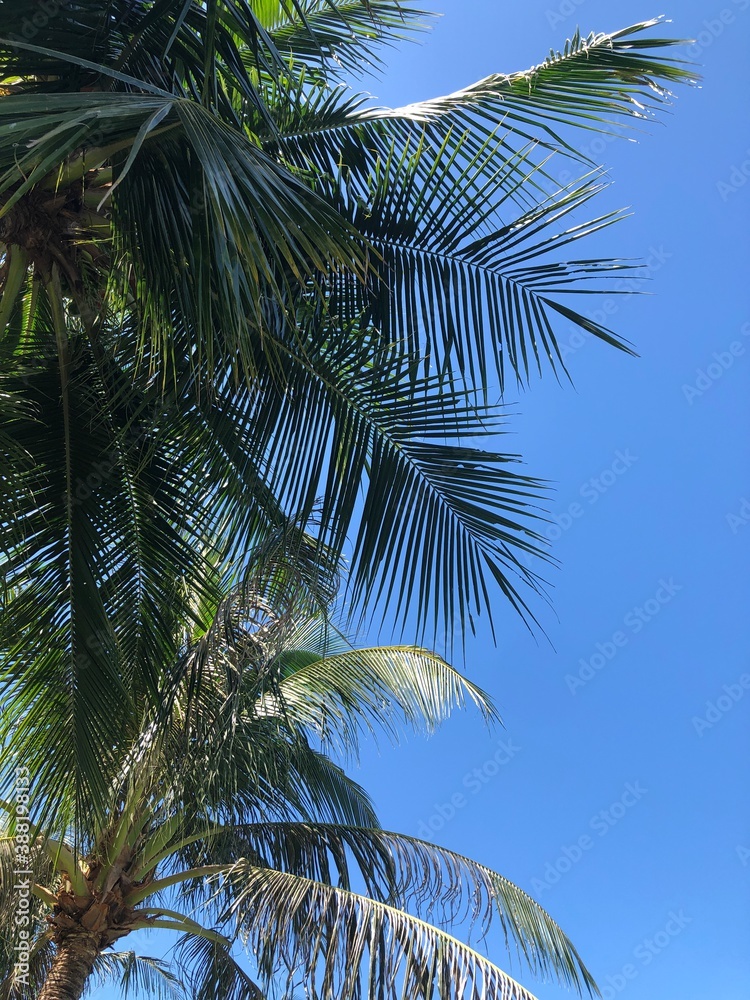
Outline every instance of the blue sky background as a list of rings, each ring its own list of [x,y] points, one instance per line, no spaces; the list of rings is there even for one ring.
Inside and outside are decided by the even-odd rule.
[[[500,871],[535,896],[567,930],[609,999],[747,1000],[750,993],[750,814],[747,771],[750,711],[747,599],[750,546],[750,299],[747,274],[750,188],[750,76],[747,72],[750,0],[617,0],[526,0],[523,4],[481,0],[434,0],[443,17],[425,41],[388,54],[388,75],[370,85],[384,103],[401,104],[455,90],[491,72],[519,70],[538,62],[576,30],[610,30],[663,13],[672,19],[668,34],[699,39],[684,55],[702,63],[703,87],[681,90],[674,108],[636,144],[619,141],[591,147],[615,181],[597,207],[633,206],[634,217],[607,231],[597,244],[604,254],[649,259],[648,296],[610,299],[611,326],[635,344],[642,357],[634,360],[590,339],[562,333],[575,389],[548,378],[517,398],[514,449],[523,453],[530,471],[557,484],[552,510],[561,520],[552,551],[562,564],[552,575],[554,612],[539,608],[550,641],[530,635],[508,609],[497,607],[498,645],[484,631],[467,641],[466,672],[496,697],[507,729],[489,734],[471,713],[453,718],[434,738],[366,749],[357,777],[374,795],[384,827],[433,838]],[[542,1000],[557,1000],[568,992],[523,978]],[[506,954],[492,946],[492,957],[507,968]]]

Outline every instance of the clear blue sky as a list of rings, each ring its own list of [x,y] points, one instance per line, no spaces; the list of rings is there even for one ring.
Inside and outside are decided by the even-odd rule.
[[[509,611],[498,608],[499,646],[482,633],[467,643],[466,671],[497,698],[507,729],[488,735],[473,715],[456,716],[434,738],[365,752],[357,777],[373,793],[385,827],[417,835],[457,795],[455,813],[433,839],[492,866],[533,894],[568,931],[609,998],[622,995],[627,1000],[746,1000],[750,994],[750,813],[747,770],[750,730],[748,615],[750,551],[750,294],[747,268],[750,225],[750,76],[747,72],[750,0],[524,0],[524,4],[490,0],[424,0],[445,15],[424,42],[389,54],[387,76],[371,85],[385,104],[400,104],[454,90],[492,72],[522,69],[540,60],[575,30],[610,30],[663,13],[673,19],[668,33],[701,41],[687,53],[702,63],[703,86],[682,91],[664,126],[652,126],[637,144],[609,143],[599,152],[615,183],[599,206],[632,206],[635,216],[607,232],[599,248],[609,253],[650,259],[649,296],[613,299],[612,327],[637,345],[637,361],[597,343],[572,339],[567,359],[576,389],[542,381],[517,400],[515,449],[524,453],[530,473],[553,480],[558,488],[553,506],[562,526],[552,549],[563,565],[552,576],[554,613],[541,611],[551,643],[531,637]],[[523,977],[542,1000],[557,1000],[568,992]],[[501,949],[492,958],[508,967]]]

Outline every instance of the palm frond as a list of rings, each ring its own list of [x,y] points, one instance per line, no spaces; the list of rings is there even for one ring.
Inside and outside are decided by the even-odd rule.
[[[231,951],[217,942],[190,935],[184,935],[175,947],[175,961],[178,967],[183,970],[190,988],[190,997],[195,1000],[265,1000],[265,994],[232,956]]]
[[[434,15],[403,0],[279,0],[266,0],[258,6],[260,16],[278,52],[292,60],[295,66],[301,65],[333,75],[357,75],[382,68],[382,62],[377,53],[378,48],[408,38],[426,29]]]
[[[571,215],[589,203],[605,186],[598,175],[585,177],[539,198],[536,206],[520,212],[509,202],[515,189],[527,191],[537,169],[520,157],[501,163],[496,151],[500,141],[493,136],[469,160],[464,154],[464,139],[457,141],[453,156],[437,156],[430,174],[423,178],[422,148],[392,149],[368,178],[353,178],[340,190],[341,210],[380,252],[379,279],[364,295],[354,285],[335,299],[342,312],[351,301],[386,338],[400,344],[439,371],[455,373],[472,385],[486,387],[496,373],[504,390],[508,376],[526,384],[535,369],[540,376],[547,365],[556,375],[567,374],[555,331],[560,315],[608,343],[632,353],[632,349],[612,332],[560,300],[573,294],[613,294],[609,276],[636,266],[623,260],[569,257],[578,242],[619,220],[620,213],[612,212],[584,223],[570,221]]]
[[[594,992],[594,983],[572,943],[545,910],[516,885],[494,871],[463,856],[419,839],[388,831],[321,824],[274,823],[245,825],[233,832],[240,839],[235,849],[245,848],[253,863],[351,890],[359,878],[365,883],[367,896],[415,912],[417,916],[443,927],[475,926],[483,939],[495,920],[499,922],[507,951],[515,951],[536,977],[554,977],[567,987]]]
[[[171,969],[169,963],[161,959],[140,955],[133,951],[109,951],[100,953],[94,965],[92,984],[105,988],[114,988],[119,990],[119,994],[124,1000],[143,997],[152,997],[156,1000],[179,1000],[191,996],[182,981]]]
[[[106,775],[118,767],[118,755],[134,722],[127,705],[139,688],[158,696],[161,671],[177,654],[176,621],[191,621],[189,595],[212,589],[213,568],[187,541],[181,527],[196,517],[197,502],[174,477],[165,476],[170,456],[167,449],[153,451],[153,436],[146,427],[133,429],[128,408],[111,375],[101,371],[80,343],[68,372],[69,420],[62,420],[60,397],[60,369],[53,358],[27,378],[23,393],[35,411],[34,418],[14,419],[6,429],[29,457],[29,462],[14,464],[2,484],[4,507],[9,514],[0,528],[0,558],[6,589],[0,637],[4,651],[2,677],[18,708],[11,750],[7,741],[10,721],[3,722],[3,754],[22,751],[41,788],[62,810],[70,788],[69,773],[80,775],[79,789],[91,809],[106,799]],[[48,755],[45,732],[57,733],[56,754]]]
[[[284,101],[268,101],[280,110],[279,127],[267,143],[297,165],[333,178],[343,200],[342,211],[384,257],[373,320],[391,339],[407,343],[432,361],[483,385],[488,379],[491,358],[502,382],[507,370],[526,382],[531,364],[565,372],[553,328],[559,315],[615,346],[628,348],[615,334],[559,301],[560,293],[609,291],[596,280],[631,264],[617,260],[557,260],[546,257],[618,219],[616,213],[564,230],[558,223],[602,188],[586,176],[562,188],[550,171],[553,156],[579,159],[569,129],[582,128],[606,133],[623,124],[628,129],[651,120],[670,96],[666,86],[697,79],[690,68],[660,57],[662,49],[679,43],[647,35],[659,18],[607,35],[576,36],[542,64],[526,72],[491,76],[454,94],[397,109],[376,109],[342,89],[310,91],[302,76]]]
[[[231,876],[240,889],[232,912],[252,953],[267,976],[280,972],[288,988],[301,979],[313,998],[334,995],[341,1000],[395,998],[406,995],[418,1000],[438,997],[442,1000],[532,1000],[532,994],[479,953],[444,932],[394,907],[347,890],[293,875],[239,863]]]
[[[339,751],[355,753],[361,729],[371,734],[383,729],[394,740],[403,726],[432,732],[456,708],[470,702],[479,708],[486,722],[498,719],[491,699],[439,656],[425,649],[405,646],[355,649],[333,655],[313,658],[293,648],[285,650],[279,663],[284,675],[276,691],[262,696],[257,709],[258,713],[275,712],[308,730]]]
[[[284,361],[286,390],[282,396],[271,387],[266,405],[257,408],[256,434],[266,449],[264,463],[272,476],[270,487],[288,508],[304,515],[317,509],[317,497],[324,497],[319,510],[320,537],[334,553],[343,550],[349,529],[354,530],[350,595],[356,608],[368,601],[373,612],[379,601],[395,610],[398,626],[408,623],[421,638],[428,627],[439,628],[439,622],[456,622],[463,628],[473,627],[473,616],[490,611],[485,579],[492,577],[522,615],[528,609],[517,588],[522,581],[535,586],[535,579],[522,564],[520,551],[540,553],[541,534],[533,527],[543,486],[531,478],[509,470],[517,456],[468,447],[467,439],[501,429],[500,409],[479,403],[471,393],[447,385],[440,377],[416,377],[411,359],[394,350],[380,350],[367,331],[355,330],[347,343],[319,342],[328,326],[311,325],[304,342],[294,345],[275,337],[272,347]],[[357,493],[366,484],[361,505]]]
[[[671,96],[665,85],[697,82],[697,73],[680,59],[664,59],[662,51],[684,45],[682,40],[643,34],[665,22],[661,17],[638,23],[612,33],[592,33],[584,38],[577,32],[560,51],[553,51],[543,63],[521,72],[491,75],[455,93],[394,109],[390,114],[426,124],[440,120],[473,128],[478,136],[500,123],[522,136],[527,127],[541,130],[554,147],[560,145],[573,156],[580,155],[557,134],[558,127],[570,125],[597,130],[611,128],[618,120],[632,118],[643,121],[653,117],[655,108]]]

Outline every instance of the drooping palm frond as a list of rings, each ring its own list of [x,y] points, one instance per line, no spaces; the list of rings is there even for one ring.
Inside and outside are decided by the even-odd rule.
[[[553,977],[568,987],[593,990],[593,980],[569,939],[547,913],[519,887],[492,870],[461,855],[413,837],[381,830],[320,824],[266,823],[242,825],[232,830],[226,842],[228,850],[226,860],[241,867],[245,862],[352,891],[359,879],[369,898],[409,911],[444,928],[460,926],[477,930],[483,939],[495,920],[499,923],[506,949],[515,950],[534,976]],[[221,901],[242,899],[242,881],[229,879],[228,897],[220,894]]]
[[[175,947],[175,963],[184,973],[188,983],[192,1000],[264,1000],[266,995],[234,958],[228,948],[217,942],[185,934]]]
[[[412,620],[418,637],[441,621],[469,627],[475,615],[490,612],[485,579],[491,576],[522,615],[528,611],[519,587],[536,582],[523,565],[518,551],[542,553],[534,525],[543,488],[538,481],[510,470],[517,457],[470,446],[471,439],[502,428],[500,408],[484,405],[460,387],[449,387],[438,376],[415,376],[412,361],[393,350],[373,354],[372,340],[364,331],[339,346],[326,337],[327,319],[322,315],[299,346],[275,345],[285,364],[286,393],[267,397],[269,404],[259,411],[255,434],[267,442],[266,467],[272,470],[271,488],[291,510],[315,510],[317,497],[323,495],[319,516],[321,537],[334,552],[344,548],[348,531],[356,529],[352,554],[351,597],[355,608],[369,600],[373,611],[378,601],[394,609],[400,625]],[[365,487],[361,507],[357,492]]]
[[[554,189],[524,211],[508,204],[515,190],[527,190],[538,170],[523,154],[504,162],[496,155],[501,140],[493,135],[469,158],[464,138],[423,178],[422,149],[416,142],[399,152],[394,146],[369,177],[359,178],[353,173],[339,193],[342,211],[379,251],[382,283],[362,292],[356,284],[334,290],[335,307],[343,311],[353,302],[385,336],[404,340],[410,351],[440,372],[455,371],[470,384],[486,388],[495,371],[504,389],[508,378],[526,384],[535,369],[540,376],[548,365],[557,375],[566,372],[555,330],[560,315],[614,346],[633,352],[625,343],[600,324],[562,302],[565,297],[585,290],[588,294],[612,293],[609,276],[636,266],[623,260],[569,258],[572,246],[620,219],[615,211],[585,223],[573,223],[570,217],[604,188],[597,175]]]
[[[165,914],[175,923],[186,906],[226,931],[235,923],[248,948],[251,961],[262,972],[266,985],[301,978],[314,996],[390,996],[397,984],[414,983],[415,996],[498,997],[530,996],[483,956],[449,936],[450,927],[478,928],[483,939],[496,919],[506,944],[534,974],[553,978],[579,991],[596,992],[595,984],[572,944],[548,914],[515,885],[489,869],[455,853],[413,838],[376,829],[285,822],[244,824],[215,832],[203,845],[192,843],[202,862],[211,857],[211,865],[184,869],[137,891],[133,898],[145,906],[151,892],[158,895],[146,913]],[[201,975],[209,976],[209,954],[231,964],[209,977],[235,981],[236,969],[221,941],[201,933],[190,950],[202,953]],[[448,963],[440,983],[438,970],[445,959]]]
[[[184,797],[192,792],[190,808],[199,811],[193,822],[199,831],[213,824],[217,816],[226,823],[241,822],[248,817],[267,818],[298,817],[309,820],[321,817],[330,821],[367,825],[378,825],[372,801],[366,791],[337,764],[303,740],[289,737],[288,733],[257,725],[243,726],[233,733],[228,725],[218,733],[225,740],[223,753],[213,745],[195,746],[194,756],[187,754],[184,739],[175,739],[169,777]]]
[[[281,974],[290,986],[301,979],[313,997],[336,996],[341,1000],[395,998],[405,994],[416,999],[438,997],[442,1000],[533,1000],[532,994],[469,946],[400,909],[347,890],[302,877],[238,863],[231,877],[241,886],[233,911],[244,937],[266,975]]]
[[[0,527],[0,562],[6,589],[0,631],[3,650],[2,679],[16,706],[13,739],[44,792],[62,810],[70,772],[79,774],[81,796],[102,801],[103,776],[126,742],[134,719],[127,708],[138,688],[159,692],[161,671],[177,654],[176,622],[190,621],[190,606],[184,595],[212,589],[214,571],[180,528],[198,516],[197,501],[177,478],[165,475],[169,453],[153,451],[149,429],[133,427],[127,408],[84,350],[69,363],[66,392],[61,398],[59,370],[52,361],[29,376],[23,393],[34,414],[5,424],[7,429],[29,460],[15,464],[0,486],[5,514]],[[10,719],[3,717],[3,757],[7,751]],[[46,732],[56,732],[56,753],[49,756]]]
[[[635,131],[629,119],[641,124],[654,119],[658,108],[672,98],[667,86],[697,81],[696,71],[682,60],[663,58],[664,50],[682,45],[681,40],[647,35],[649,31],[665,21],[658,17],[611,33],[575,34],[560,51],[552,51],[543,63],[521,72],[493,74],[454,93],[393,109],[352,107],[348,120],[321,124],[321,131],[371,129],[369,136],[375,152],[381,155],[395,139],[421,133],[439,147],[449,133],[454,133],[448,147],[467,138],[477,150],[490,134],[501,132],[506,161],[531,141],[542,156],[557,151],[595,166],[574,148],[568,132],[569,126],[605,133],[620,124]],[[315,129],[302,129],[289,137],[290,145],[305,141]]]
[[[152,997],[156,1000],[182,1000],[196,995],[189,992],[181,980],[172,970],[169,964],[162,959],[140,955],[133,951],[110,951],[99,954],[93,969],[92,986],[117,989],[123,1000],[145,997]]]
[[[254,375],[257,364],[243,348],[248,321],[257,328],[262,322],[261,301],[270,296],[283,305],[285,285],[302,283],[335,265],[361,273],[362,252],[355,231],[307,184],[270,158],[245,131],[232,128],[199,102],[187,100],[133,79],[131,85],[148,93],[21,94],[4,98],[0,108],[0,195],[6,192],[1,212],[8,219],[5,228],[15,225],[13,208],[30,190],[50,204],[57,189],[78,183],[83,197],[90,174],[113,157],[118,166],[115,184],[94,194],[92,210],[112,205],[115,232],[139,283],[146,285],[143,308],[152,321],[147,325],[160,350],[170,357],[165,341],[176,314],[198,347],[195,363],[213,355],[211,345],[219,330],[225,351],[239,351],[248,373]],[[103,221],[94,211],[91,222]]]
[[[404,726],[432,731],[456,708],[470,701],[479,709],[487,722],[498,718],[490,698],[435,653],[416,647],[375,647],[368,649],[356,649],[321,657],[293,648],[285,651],[279,663],[284,675],[276,691],[262,696],[256,711],[276,713],[309,730],[325,743],[340,751],[356,752],[361,730],[371,734],[382,729],[394,740]]]

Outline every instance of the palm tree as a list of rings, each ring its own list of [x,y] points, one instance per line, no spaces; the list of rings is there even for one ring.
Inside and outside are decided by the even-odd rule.
[[[174,624],[193,616],[195,595],[210,602],[222,591],[217,564],[241,557],[265,533],[317,517],[319,545],[341,554],[349,543],[351,607],[387,610],[421,642],[428,627],[461,634],[490,609],[494,586],[528,618],[525,586],[542,587],[523,557],[539,551],[542,483],[514,470],[517,456],[481,448],[481,437],[505,428],[505,411],[490,402],[488,385],[527,382],[534,370],[565,374],[554,326],[564,319],[625,350],[628,346],[567,303],[571,291],[607,291],[601,280],[629,263],[569,256],[578,242],[618,216],[570,221],[604,186],[601,174],[574,153],[572,128],[606,131],[650,118],[669,84],[691,78],[689,72],[659,53],[674,42],[650,35],[651,21],[610,35],[577,36],[528,72],[491,76],[457,93],[394,110],[376,108],[341,81],[378,63],[382,46],[422,28],[426,18],[412,3],[383,0],[102,0],[48,5],[29,18],[26,0],[4,0],[0,61],[0,431],[5,460],[0,478],[3,684],[23,684],[23,712],[43,727],[51,711],[60,721],[60,747],[47,768],[60,786],[74,770],[101,799],[100,761],[120,745],[120,706],[134,681],[156,696],[158,670],[174,658]],[[551,177],[550,161],[568,157],[585,175],[562,188]]]
[[[407,982],[417,994],[429,984],[501,982],[480,960],[401,915],[403,863],[430,896],[428,847],[382,834],[358,791],[299,735],[312,723],[333,730],[391,697],[419,707],[439,668],[423,652],[392,653],[392,678],[347,689],[339,676],[313,720],[299,717],[276,658],[252,682],[232,665],[257,645],[245,606],[258,540],[280,531],[313,580],[323,555],[339,556],[351,539],[350,605],[388,608],[419,637],[436,624],[465,628],[490,607],[492,585],[528,615],[522,584],[538,585],[520,557],[536,550],[540,483],[513,471],[514,456],[474,445],[504,424],[504,410],[490,403],[489,382],[527,382],[533,369],[565,373],[554,330],[562,318],[624,349],[617,337],[564,303],[570,290],[607,290],[596,282],[627,263],[566,256],[578,240],[614,221],[610,214],[581,225],[570,220],[604,185],[578,157],[582,179],[560,188],[550,175],[550,158],[575,157],[570,128],[610,129],[629,118],[648,118],[670,85],[691,75],[658,52],[672,42],[647,34],[654,21],[613,34],[578,38],[530,72],[488,78],[458,93],[400,109],[377,109],[341,85],[342,76],[378,62],[379,47],[419,28],[424,19],[412,4],[383,0],[114,0],[49,5],[29,20],[25,2],[4,0],[0,63],[0,433],[5,457],[0,477],[1,661],[0,775],[8,793],[15,753],[33,775],[37,798],[34,843],[58,961],[64,965],[65,917],[97,936],[97,951],[143,907],[130,894],[207,862],[220,884],[175,880],[208,905],[217,932],[247,933],[262,974],[303,954],[325,990],[357,991],[340,963],[368,946],[377,983]],[[523,896],[508,902],[488,874],[441,853],[450,886],[470,872],[528,955],[580,984],[588,981],[565,942]],[[371,904],[346,887],[346,848],[361,860]],[[110,850],[121,838],[135,853],[121,872]],[[311,866],[304,875],[283,852],[296,842]],[[295,830],[260,829],[272,807]],[[261,913],[275,932],[268,941],[252,915]],[[207,757],[199,774],[189,763],[197,747]],[[420,679],[402,664],[410,655],[419,663]],[[168,796],[156,780],[169,767]],[[313,520],[315,539],[295,529]]]
[[[242,580],[216,605],[204,607],[172,671],[175,693],[165,713],[155,717],[145,690],[125,721],[131,734],[120,767],[105,774],[108,789],[96,812],[60,830],[32,819],[7,799],[0,853],[2,862],[0,996],[6,1000],[77,1000],[90,982],[111,976],[159,996],[262,998],[273,985],[286,990],[302,985],[314,997],[372,1000],[404,994],[414,998],[533,998],[483,955],[434,925],[463,924],[468,913],[485,931],[493,916],[532,970],[586,991],[594,984],[572,945],[551,918],[520,889],[480,864],[417,839],[381,830],[367,794],[329,757],[332,751],[356,752],[360,734],[379,730],[394,735],[406,725],[431,730],[455,708],[471,702],[488,722],[496,717],[489,698],[436,655],[417,647],[354,648],[344,640],[325,611],[331,583],[312,561],[289,560],[289,548],[266,546],[251,558]],[[137,929],[166,929],[181,933],[174,964],[129,952],[113,952],[110,947]],[[43,772],[51,737],[19,725],[9,742],[26,775]],[[17,869],[33,870],[31,906],[20,907]],[[71,775],[62,800],[75,818],[76,776]],[[250,953],[253,977],[236,961],[238,939]],[[42,817],[44,780],[28,793]],[[21,928],[27,948],[18,951]]]

